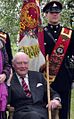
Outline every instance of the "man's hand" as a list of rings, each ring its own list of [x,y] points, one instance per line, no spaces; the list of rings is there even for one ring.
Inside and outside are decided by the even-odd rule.
[[[13,70],[11,68],[11,71],[9,79],[7,81],[7,85],[10,86],[13,74]]]
[[[48,104],[45,106],[52,110],[57,108],[60,107],[60,101],[55,99],[53,99],[52,101],[51,99],[49,106]]]
[[[43,73],[44,73],[45,70],[46,72],[46,63],[41,66],[40,67],[39,71]]]

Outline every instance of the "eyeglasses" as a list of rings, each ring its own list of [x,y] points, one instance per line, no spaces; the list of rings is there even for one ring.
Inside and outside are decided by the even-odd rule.
[[[22,65],[22,64],[26,65],[30,62],[16,62],[17,65]]]

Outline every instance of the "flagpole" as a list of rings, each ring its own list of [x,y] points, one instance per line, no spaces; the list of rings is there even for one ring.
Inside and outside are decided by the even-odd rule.
[[[49,55],[47,53],[46,60],[46,67],[47,79],[47,91],[48,101],[48,105],[50,105],[50,88],[49,75]],[[51,109],[48,108],[48,119],[51,119]]]

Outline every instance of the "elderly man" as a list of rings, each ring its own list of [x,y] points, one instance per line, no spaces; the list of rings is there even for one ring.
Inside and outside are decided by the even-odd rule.
[[[46,81],[43,76],[42,73],[41,73],[34,71],[30,71],[28,70],[29,64],[29,59],[28,55],[22,52],[17,52],[12,61],[12,65],[14,69],[14,73],[12,77],[11,84],[10,89],[9,87],[10,95],[10,103],[12,107],[13,105],[15,109],[13,119],[35,119],[33,118],[38,119],[47,119],[48,117],[47,111],[47,107],[49,107],[49,109],[53,109],[57,107],[58,105],[59,107],[60,102],[60,98],[58,94],[54,91],[51,88],[51,100],[50,105],[47,105],[47,98],[46,85]]]

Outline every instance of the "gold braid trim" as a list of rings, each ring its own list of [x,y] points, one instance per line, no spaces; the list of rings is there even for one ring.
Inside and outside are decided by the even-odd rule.
[[[4,41],[5,44],[6,42],[6,37],[7,37],[5,33],[1,32],[0,33],[0,39]]]
[[[33,45],[31,46],[22,46],[19,50],[24,52],[28,55],[29,55],[30,58],[33,58],[38,56],[39,54],[40,48],[39,50],[39,45]]]

